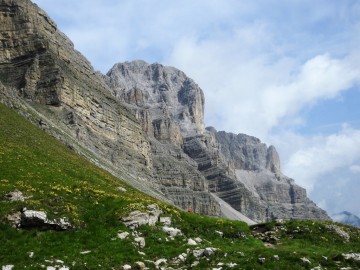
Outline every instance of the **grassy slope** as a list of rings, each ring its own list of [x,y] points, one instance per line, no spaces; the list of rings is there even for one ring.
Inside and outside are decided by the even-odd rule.
[[[211,218],[185,213],[155,200],[131,188],[104,171],[91,164],[68,149],[60,143],[0,104],[0,265],[14,264],[16,269],[39,269],[41,265],[55,265],[51,262],[59,258],[68,266],[74,265],[71,269],[118,269],[125,263],[132,264],[136,261],[155,260],[161,258],[171,259],[184,252],[189,248],[184,237],[178,237],[172,241],[165,241],[166,236],[161,230],[160,226],[151,227],[143,226],[139,230],[146,238],[145,256],[139,255],[138,250],[130,240],[113,240],[119,230],[128,230],[118,219],[136,209],[143,209],[146,205],[157,202],[164,211],[164,216],[171,216],[175,227],[180,228],[187,237],[200,237],[205,240],[201,247],[215,247],[221,249],[208,261],[202,259],[199,266],[191,269],[211,269],[219,262],[230,262],[239,264],[235,269],[310,269],[320,264],[330,269],[338,269],[335,261],[340,261],[340,265],[360,269],[360,263],[352,261],[344,261],[339,255],[343,252],[360,252],[359,230],[351,227],[343,227],[351,236],[351,242],[345,243],[339,236],[325,228],[325,223],[313,222],[289,222],[284,225],[285,230],[278,232],[279,243],[273,248],[265,248],[262,242],[252,236],[250,228],[243,223]],[[6,219],[7,215],[18,211],[23,207],[36,210],[44,210],[53,218],[67,217],[78,228],[72,231],[64,232],[13,229]],[[2,199],[3,195],[18,188],[27,196],[33,196],[29,200],[22,202],[10,202]],[[308,257],[312,262],[311,266],[303,266],[300,261],[300,257]],[[187,270],[196,259],[190,255],[185,263]],[[266,262],[263,266],[257,262],[259,257],[266,257]],[[118,190],[119,185],[129,190],[125,193]],[[224,238],[217,235],[216,230],[224,232]],[[274,224],[270,223],[265,226],[269,229],[274,228]],[[279,262],[272,258],[275,254],[280,256]],[[92,250],[89,254],[79,254],[85,250]],[[32,258],[28,257],[28,252],[35,252]],[[326,261],[321,257],[326,256],[330,258]]]

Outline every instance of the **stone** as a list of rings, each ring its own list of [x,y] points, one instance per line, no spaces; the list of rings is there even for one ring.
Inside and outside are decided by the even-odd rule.
[[[133,268],[131,266],[126,264],[127,265],[123,265],[122,268],[124,270],[130,270]]]
[[[159,216],[162,212],[162,211],[156,204],[152,204],[147,207],[147,211],[146,212],[136,211],[131,212],[128,216],[121,219],[124,224],[129,228],[131,229],[135,229],[142,225],[147,225],[154,226],[158,220]]]
[[[84,250],[86,251],[81,251],[80,254],[84,254],[83,255],[91,253],[91,251],[89,250]]]
[[[264,264],[266,260],[266,258],[260,257],[262,258],[258,258],[258,262],[261,264]]]
[[[237,263],[228,263],[226,264],[229,268],[233,268],[237,266]]]
[[[204,241],[199,237],[196,237],[194,240],[196,241],[194,242],[201,243]]]
[[[122,240],[127,238],[130,234],[129,232],[119,232],[117,236],[118,236],[118,238]]]
[[[188,238],[187,245],[193,246],[196,246],[197,244],[197,242],[190,238],[189,240]]]
[[[58,220],[50,220],[47,218],[47,214],[43,211],[28,210],[24,210],[21,214],[20,217],[20,221],[18,225],[18,227],[29,229],[52,230],[56,230],[60,231],[65,230],[70,230],[74,228],[72,224],[68,222],[66,218],[61,218]]]
[[[304,257],[302,258],[300,258],[301,263],[304,265],[310,265],[311,263],[311,262],[308,258]]]
[[[134,240],[136,244],[139,248],[144,248],[145,246],[145,238],[143,237],[136,237]]]
[[[135,265],[134,269],[140,270],[145,269],[146,266],[145,265],[143,262],[136,262]]]
[[[2,270],[12,270],[14,267],[14,265],[3,265],[2,268]]]
[[[279,255],[273,255],[273,259],[276,261],[279,261]]]
[[[344,239],[345,242],[348,242],[350,239],[350,235],[340,227],[336,225],[332,224],[331,225],[327,225],[325,226],[327,230],[333,231],[339,236]]]
[[[198,261],[194,261],[191,265],[191,267],[195,267],[199,265],[201,263]]]
[[[123,192],[127,192],[127,190],[126,189],[122,187],[118,187],[118,191],[119,190]]]
[[[221,237],[223,237],[223,232],[219,231],[216,231],[215,229],[215,233],[219,235]]]
[[[182,262],[185,262],[187,257],[187,254],[183,253],[183,254],[178,255],[178,259]]]
[[[216,250],[215,248],[208,247],[204,250],[203,254],[205,257],[209,257],[213,255],[214,254]]]
[[[162,258],[157,260],[156,259],[155,266],[160,266],[162,264],[166,264],[167,263],[167,259]]]
[[[351,260],[360,261],[360,253],[345,253],[343,254],[342,255],[345,260]]]
[[[165,226],[161,228],[163,229],[162,230],[169,235],[173,237],[177,236],[181,236],[182,234],[181,230],[176,228]]]
[[[196,249],[192,251],[194,257],[198,258],[203,256],[204,254],[205,249]]]
[[[20,226],[21,218],[21,213],[19,212],[15,212],[17,213],[7,215],[6,217],[8,221],[12,224],[13,227],[16,228]]]
[[[160,223],[165,224],[163,225],[170,226],[171,224],[171,217],[160,217]]]
[[[32,197],[25,197],[22,192],[16,189],[16,190],[13,191],[6,194],[5,193],[5,198],[11,201],[24,201]]]

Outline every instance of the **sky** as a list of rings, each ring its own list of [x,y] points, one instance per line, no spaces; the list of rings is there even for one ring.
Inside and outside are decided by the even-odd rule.
[[[76,48],[91,61],[95,69],[105,73],[116,63],[141,59],[151,63],[155,62],[181,69],[201,87],[205,95],[205,124],[220,130],[236,133],[243,133],[258,137],[265,143],[276,147],[280,155],[284,174],[295,179],[296,183],[307,189],[309,197],[330,214],[346,210],[360,216],[360,10],[360,0],[196,0],[171,1],[167,0],[33,0],[48,13],[62,31],[73,41]]]

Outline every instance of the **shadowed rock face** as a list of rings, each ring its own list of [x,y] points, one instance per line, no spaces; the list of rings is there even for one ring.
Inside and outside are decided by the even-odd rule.
[[[257,221],[274,218],[328,218],[326,214],[307,198],[305,191],[281,173],[279,157],[274,147],[268,147],[256,138],[247,135],[218,132],[213,128],[204,129],[204,96],[197,84],[182,72],[174,68],[138,61],[116,64],[105,76],[94,71],[91,65],[74,47],[70,40],[58,30],[56,25],[48,15],[28,0],[0,0],[0,100],[17,111],[85,157],[144,192],[163,200],[168,201],[184,209],[207,215],[220,215],[219,205],[211,195],[213,193],[247,216]]]

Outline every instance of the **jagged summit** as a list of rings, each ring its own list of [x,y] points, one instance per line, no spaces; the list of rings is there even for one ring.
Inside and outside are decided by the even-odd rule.
[[[166,67],[157,63],[151,64],[138,60],[138,61],[119,63],[115,65],[107,74],[109,78],[108,83],[115,95],[119,100],[135,107],[134,111],[136,115],[142,114],[138,117],[149,135],[153,135],[159,139],[174,138],[173,142],[180,139],[179,136],[189,136],[203,132],[204,128],[204,96],[202,91],[196,83],[185,75],[182,71],[172,67]],[[166,134],[162,133],[166,126],[170,132]]]
[[[236,135],[211,128],[204,129],[204,95],[199,86],[182,71],[159,64],[149,64],[141,60],[116,64],[105,76],[96,73],[86,58],[76,51],[71,43],[46,14],[28,0],[0,0],[0,31],[2,35],[0,46],[0,101],[16,110],[38,126],[93,162],[142,191],[184,209],[207,215],[221,216],[221,199],[252,220],[261,221],[277,218],[294,219],[328,219],[327,214],[307,198],[306,191],[281,173],[279,156],[273,146],[268,147],[257,138],[243,134]]]

